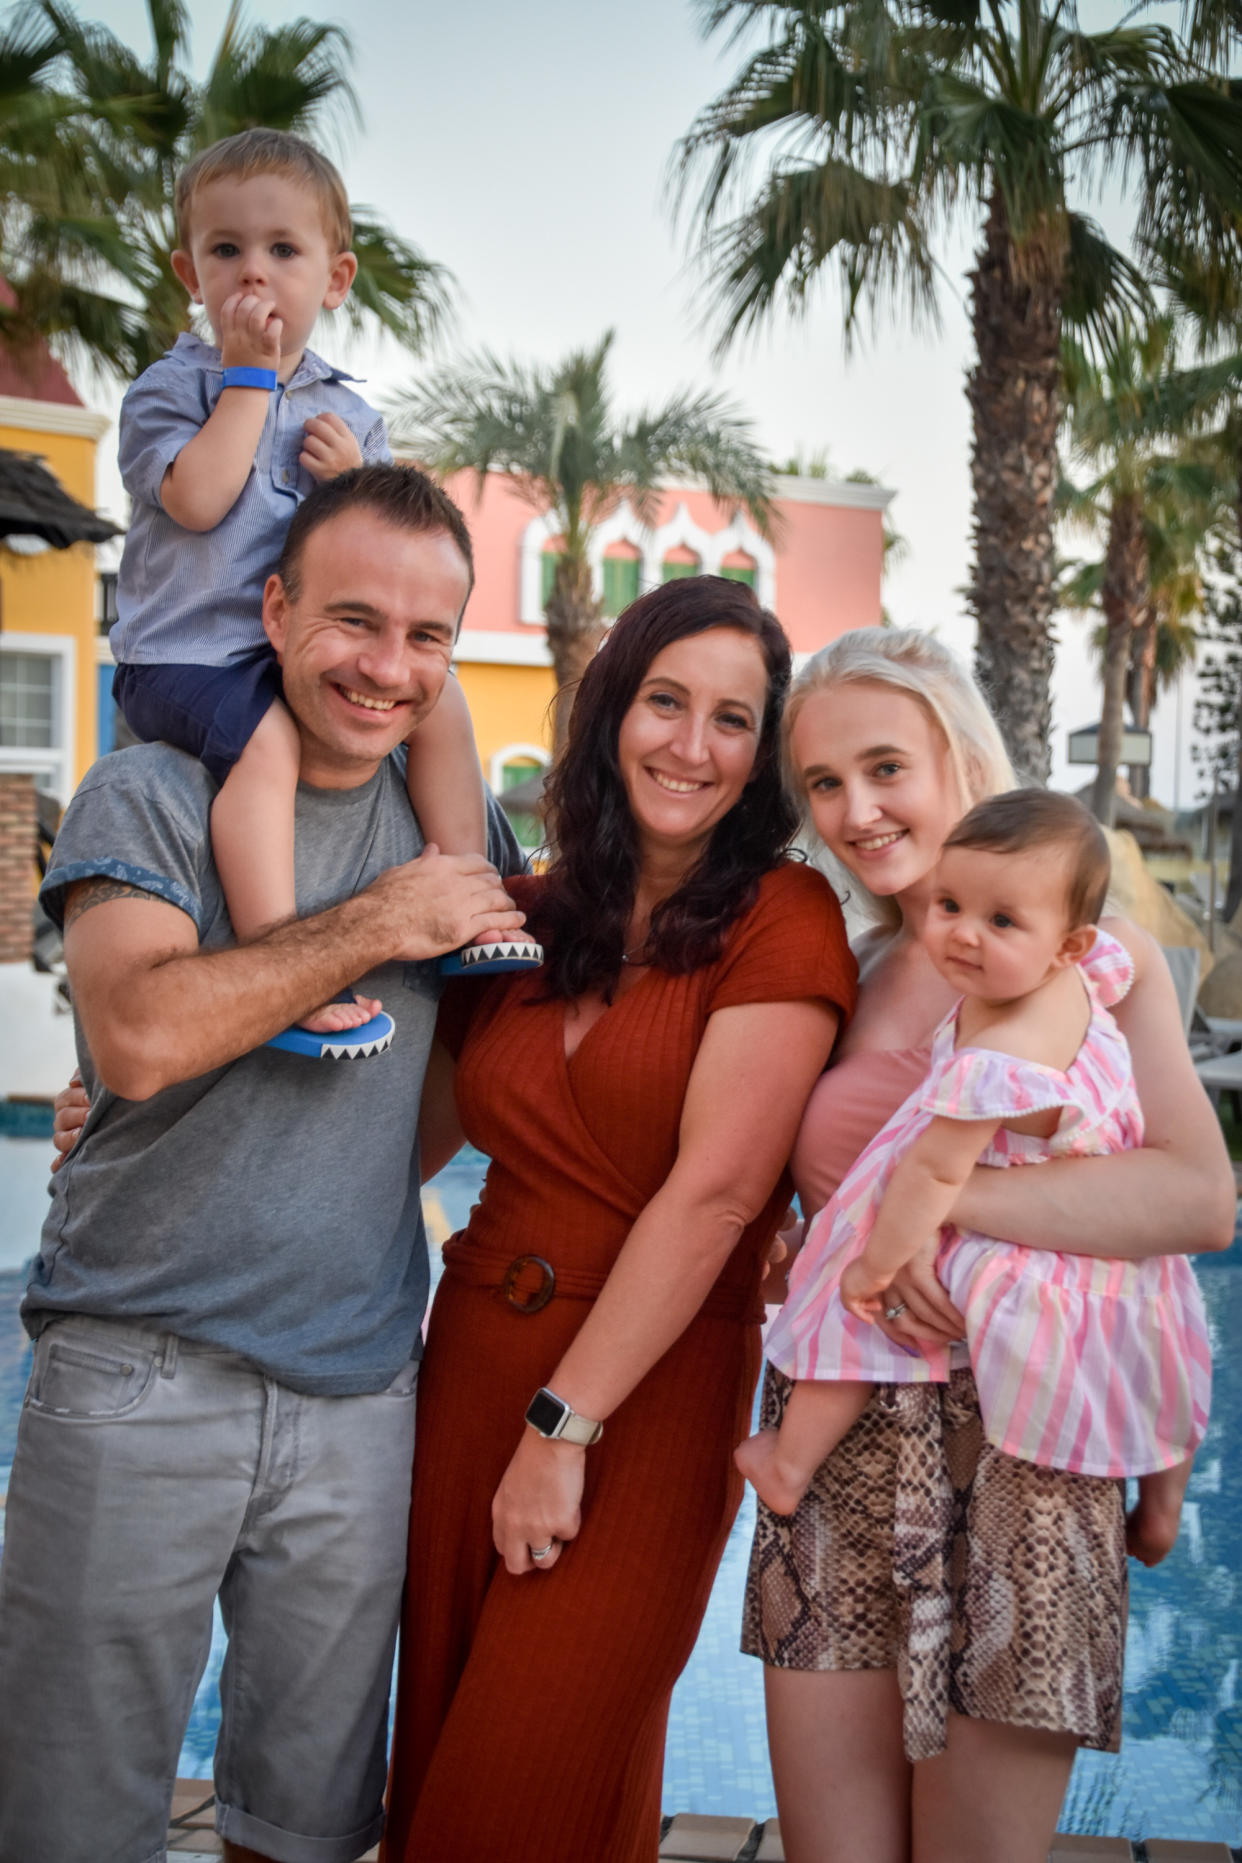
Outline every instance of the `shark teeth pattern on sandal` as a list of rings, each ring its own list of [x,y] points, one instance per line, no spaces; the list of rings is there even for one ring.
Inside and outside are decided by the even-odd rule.
[[[268,1042],[267,1046],[312,1059],[348,1059],[365,1058],[382,1053],[391,1046],[395,1032],[395,1024],[392,1017],[381,1011],[376,1017],[354,1029],[332,1033],[316,1033],[296,1027],[285,1030]]]
[[[525,937],[470,944],[441,958],[438,963],[440,973],[448,976],[463,975],[481,971],[492,973],[534,967],[543,962],[543,948],[536,942]]]

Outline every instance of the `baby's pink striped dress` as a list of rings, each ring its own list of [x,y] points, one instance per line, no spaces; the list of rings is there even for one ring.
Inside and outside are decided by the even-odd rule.
[[[1207,1321],[1191,1264],[1182,1254],[1127,1261],[1062,1254],[945,1228],[936,1272],[967,1322],[967,1343],[988,1438],[998,1449],[1021,1459],[1092,1476],[1140,1475],[1180,1463],[1202,1439],[1208,1418],[1211,1372]],[[789,1296],[767,1338],[768,1357],[794,1379],[897,1383],[948,1380],[949,1352],[907,1354],[844,1309],[839,1294],[840,1273],[866,1244],[894,1167],[933,1117],[1010,1120],[1049,1108],[1062,1108],[1057,1132],[1044,1140],[999,1127],[980,1162],[1000,1167],[1041,1163],[1049,1158],[1112,1153],[1141,1146],[1144,1131],[1126,1042],[1108,1009],[1129,990],[1134,968],[1124,947],[1102,931],[1080,969],[1091,1003],[1091,1023],[1077,1055],[1066,1073],[990,1051],[955,1047],[956,1007],[935,1032],[928,1076],[872,1141],[814,1223],[791,1272]]]

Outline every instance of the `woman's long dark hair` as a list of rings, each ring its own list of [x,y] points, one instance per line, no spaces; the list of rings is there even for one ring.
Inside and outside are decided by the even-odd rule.
[[[644,959],[674,973],[688,972],[719,958],[729,926],[755,902],[760,877],[778,862],[794,834],[798,817],[781,784],[779,724],[791,673],[790,646],[778,622],[746,585],[722,577],[696,576],[675,580],[641,597],[622,614],[580,682],[565,751],[547,782],[548,821],[555,857],[530,911],[528,928],[546,946],[546,994],[567,999],[597,990],[609,998],[618,978],[638,877],[637,836],[618,762],[619,730],[655,656],[671,643],[718,627],[731,628],[755,638],[764,661],[768,686],[754,767],[741,798],[717,825],[701,858],[682,884],[653,914]]]

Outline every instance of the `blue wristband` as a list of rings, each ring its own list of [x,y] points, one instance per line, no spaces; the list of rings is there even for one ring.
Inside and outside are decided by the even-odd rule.
[[[224,368],[223,375],[223,388],[238,387],[262,389],[270,392],[275,390],[278,384],[277,371],[245,366]]]

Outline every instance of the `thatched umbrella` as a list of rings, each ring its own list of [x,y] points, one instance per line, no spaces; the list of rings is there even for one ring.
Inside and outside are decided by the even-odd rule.
[[[50,470],[34,455],[0,449],[0,538],[35,537],[55,548],[64,549],[77,542],[99,543],[119,534],[119,527],[83,505],[66,492]]]

